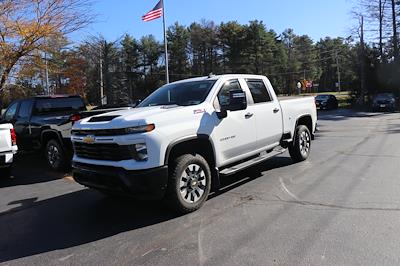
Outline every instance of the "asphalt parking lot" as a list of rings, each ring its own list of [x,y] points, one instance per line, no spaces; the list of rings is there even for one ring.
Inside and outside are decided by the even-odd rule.
[[[347,110],[339,110],[319,113],[319,131],[312,147],[311,157],[305,163],[293,164],[287,153],[230,178],[224,179],[221,193],[212,195],[203,208],[194,213],[179,217],[168,211],[158,202],[142,202],[129,199],[111,199],[74,183],[68,173],[63,174],[47,171],[43,161],[37,154],[22,155],[15,168],[13,178],[0,180],[0,264],[9,265],[254,265],[400,265],[400,225],[400,113],[391,114],[358,112]]]

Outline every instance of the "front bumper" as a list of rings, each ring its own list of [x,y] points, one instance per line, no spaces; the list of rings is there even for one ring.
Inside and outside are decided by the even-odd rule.
[[[143,199],[161,199],[164,197],[167,186],[168,176],[168,167],[166,166],[144,170],[130,171],[116,167],[92,165],[75,162],[73,162],[73,176],[75,181],[85,186],[96,189],[124,194],[137,197]]]
[[[373,109],[376,110],[394,110],[395,108],[395,104],[391,103],[377,103],[373,104]]]

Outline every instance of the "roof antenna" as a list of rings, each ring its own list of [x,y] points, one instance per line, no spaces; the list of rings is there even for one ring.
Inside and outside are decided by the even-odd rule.
[[[211,78],[216,76],[211,72],[210,74],[209,72],[208,78]]]

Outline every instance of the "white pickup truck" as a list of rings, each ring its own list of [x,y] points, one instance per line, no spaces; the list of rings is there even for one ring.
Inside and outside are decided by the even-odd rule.
[[[312,138],[315,131],[317,118],[314,98],[310,97],[290,99],[279,101],[270,82],[265,76],[247,75],[221,75],[182,80],[161,87],[143,101],[137,108],[104,114],[84,119],[75,124],[72,133],[72,140],[74,148],[73,166],[74,178],[80,184],[96,189],[106,194],[123,193],[154,198],[163,198],[179,212],[186,213],[200,208],[207,198],[211,188],[218,189],[220,176],[228,176],[282,153],[288,148],[292,159],[297,162],[304,160],[309,156]]]
[[[0,124],[0,177],[6,177],[10,176],[10,172],[11,166],[14,160],[14,155],[16,154],[17,150],[16,134],[12,125],[13,124]]]

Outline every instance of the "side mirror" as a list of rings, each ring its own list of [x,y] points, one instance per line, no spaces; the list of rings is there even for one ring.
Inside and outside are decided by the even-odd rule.
[[[245,110],[247,107],[247,101],[245,92],[241,90],[233,90],[229,92],[229,104],[226,106],[221,107],[226,110],[233,111]]]

